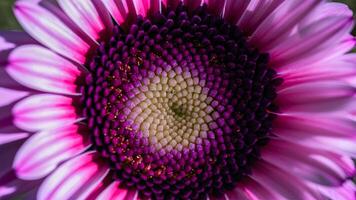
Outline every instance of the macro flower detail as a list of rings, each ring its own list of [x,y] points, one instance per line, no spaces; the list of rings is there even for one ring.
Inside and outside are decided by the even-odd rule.
[[[350,33],[354,25],[351,11],[344,4],[314,0],[298,1],[268,0],[99,0],[18,0],[14,6],[14,13],[26,32],[0,32],[0,95],[0,152],[5,158],[0,167],[0,197],[7,199],[24,197],[28,199],[223,199],[260,200],[270,199],[311,200],[356,200],[356,186],[352,180],[356,174],[353,160],[356,156],[354,97],[355,92],[356,56],[350,52],[356,41]]]

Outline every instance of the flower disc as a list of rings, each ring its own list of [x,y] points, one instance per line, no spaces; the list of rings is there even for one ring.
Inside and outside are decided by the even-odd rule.
[[[269,57],[248,46],[246,39],[237,27],[209,14],[204,6],[199,7],[195,12],[189,13],[184,6],[180,6],[175,10],[169,10],[148,18],[138,17],[133,25],[126,30],[118,26],[114,28],[114,35],[109,42],[102,42],[96,53],[87,63],[90,72],[82,89],[83,93],[82,103],[89,126],[93,132],[92,139],[96,148],[109,162],[114,172],[114,177],[127,187],[138,188],[141,196],[154,199],[203,199],[209,194],[220,195],[226,190],[233,188],[240,179],[250,173],[253,162],[259,158],[259,149],[267,142],[273,116],[272,112],[275,108],[273,101],[276,96],[275,88],[282,81],[275,78],[275,71],[267,67]]]

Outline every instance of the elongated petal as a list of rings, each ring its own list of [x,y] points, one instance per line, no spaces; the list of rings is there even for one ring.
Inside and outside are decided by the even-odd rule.
[[[162,0],[163,5],[172,9],[176,8],[181,0]]]
[[[318,82],[310,82],[299,84],[294,85],[283,89],[278,92],[277,103],[281,110],[286,111],[300,111],[308,112],[333,111],[344,108],[349,103],[353,100],[356,90],[352,85],[343,82],[337,81],[320,81]]]
[[[320,62],[309,65],[296,67],[284,68],[279,68],[278,73],[284,80],[283,85],[280,86],[280,88],[285,88],[305,83],[310,83],[314,82],[338,80],[342,79],[344,80],[348,78],[354,77],[356,74],[356,70],[355,66],[356,56],[351,54],[340,56],[334,59]]]
[[[226,5],[224,15],[224,19],[228,21],[233,24],[236,24],[240,19],[245,12],[250,2],[250,0],[226,0]]]
[[[48,174],[57,167],[58,164],[80,153],[86,149],[89,144],[88,137],[80,133],[82,128],[78,125],[72,125],[37,133],[24,143],[16,155],[13,167],[16,171],[17,176],[22,179],[31,180],[42,178]]]
[[[59,127],[73,123],[77,120],[77,116],[73,104],[72,106],[73,100],[72,98],[57,95],[43,94],[29,97],[23,100],[16,105],[13,110],[14,119],[14,123],[20,128],[30,131],[35,131],[53,128]]]
[[[26,31],[39,42],[50,48],[56,52],[60,54],[76,61],[80,63],[84,63],[86,59],[86,55],[92,44],[80,37],[57,16],[42,7],[38,4],[26,1],[18,1],[15,5],[14,12],[19,22]]]
[[[102,37],[109,37],[112,30],[113,26],[110,16],[108,12],[104,6],[101,1],[95,0],[59,0],[58,2],[64,11],[81,29],[95,40],[99,40]]]
[[[271,54],[271,58],[270,65],[276,67],[280,66],[284,66],[299,59],[303,59],[310,56],[312,51],[319,51],[324,48],[329,48],[329,47],[339,43],[341,39],[345,37],[350,31],[352,29],[353,23],[352,17],[344,16],[337,17],[333,16],[332,17],[324,18],[308,26],[296,33],[292,36],[280,43],[273,49],[269,51]]]
[[[325,199],[342,200],[350,200],[355,199],[356,193],[355,195],[356,188],[356,184],[351,181],[346,181],[342,186],[338,187],[328,187],[310,183],[309,185],[313,188],[318,191],[323,195]]]
[[[327,115],[323,114],[309,114],[301,113],[286,113],[288,114],[279,115],[276,119],[273,124],[273,132],[280,137],[298,142],[315,137],[319,137],[340,138],[350,139],[353,137],[353,133],[355,129],[356,124],[353,120],[346,117],[346,114],[341,114],[344,116],[336,116],[331,114]]]
[[[237,24],[247,35],[251,35],[267,17],[273,13],[275,9],[279,7],[284,0],[253,0],[248,6],[242,15],[241,19],[239,20]]]
[[[135,6],[133,0],[103,0],[103,2],[111,14],[114,19],[115,19],[117,23],[122,24],[127,21],[128,22],[133,20],[136,18],[137,14]]]
[[[18,31],[0,31],[0,52],[14,48],[20,45],[31,44],[36,44],[36,41],[31,38],[27,33]]]
[[[223,14],[223,12],[225,4],[225,0],[203,0],[205,4],[206,3],[207,4],[209,12],[210,12],[215,15],[220,16],[224,15]],[[195,4],[198,4],[199,1],[195,1],[198,2]]]
[[[62,57],[43,47],[35,45],[25,45],[14,50],[9,57],[9,63],[6,70],[10,75],[13,78],[20,83],[28,87],[41,91],[65,94],[78,94],[76,82],[81,73],[75,65]]]
[[[94,152],[89,152],[72,159],[63,164],[42,183],[37,194],[37,199],[41,200],[54,199],[68,200],[71,199],[85,199],[96,187],[104,179],[107,174],[109,170],[107,166],[102,162],[99,161]]]
[[[18,140],[23,139],[28,137],[30,135],[27,133],[0,133],[0,145],[1,145],[12,142]]]
[[[255,45],[263,51],[269,47],[274,45],[277,39],[280,40],[285,38],[292,30],[297,24],[301,20],[317,6],[322,0],[306,0],[301,5],[300,1],[294,0],[289,1],[284,1],[282,5],[275,10],[274,14],[269,15],[261,24],[251,36],[250,43]]]
[[[352,11],[347,5],[343,3],[333,2],[326,2],[321,4],[314,10],[314,11],[306,16],[299,24],[299,28],[302,29],[317,21],[319,21],[324,18],[335,17],[341,16],[348,17],[352,17],[353,15]]]
[[[120,188],[120,182],[116,181],[112,183],[97,197],[97,200],[112,200],[121,199],[125,199],[125,198],[128,193],[128,192],[126,189]]]
[[[149,14],[154,14],[158,12],[160,12],[161,7],[161,3],[160,0],[135,0],[137,1],[133,1],[135,5],[136,10],[138,15],[146,16]]]
[[[262,155],[265,160],[276,165],[281,168],[285,170],[290,171],[297,175],[319,184],[331,186],[339,186],[343,184],[345,180],[349,178],[355,170],[351,160],[351,164],[345,160],[341,159],[341,156],[337,156],[337,155],[330,152],[299,145],[289,142],[281,140],[272,140],[262,151]],[[340,167],[336,165],[340,163]],[[342,167],[349,166],[346,168]]]
[[[0,107],[9,105],[10,104],[20,99],[25,97],[25,96],[29,95],[29,92],[23,91],[19,91],[6,88],[4,88],[0,87],[0,95],[2,98],[0,100]]]
[[[253,173],[252,178],[262,185],[267,187],[269,190],[273,190],[286,199],[302,199],[309,200],[322,199],[318,195],[314,193],[311,189],[296,176],[273,165],[267,162],[259,161],[255,166]]]
[[[283,199],[279,196],[272,190],[267,189],[266,186],[261,185],[261,184],[254,180],[249,177],[245,178],[242,183],[237,186],[238,187],[240,187],[249,198],[249,199],[258,200],[271,199],[278,200]]]

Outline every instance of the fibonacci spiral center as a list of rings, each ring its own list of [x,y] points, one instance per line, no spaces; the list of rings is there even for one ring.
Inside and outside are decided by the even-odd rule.
[[[138,17],[132,26],[126,27],[115,26],[114,33],[110,41],[102,42],[95,54],[87,63],[90,72],[82,89],[83,93],[82,103],[84,107],[84,114],[93,133],[92,138],[95,147],[109,163],[114,173],[114,178],[118,180],[126,187],[133,187],[139,190],[141,196],[154,199],[202,199],[209,195],[218,195],[234,187],[238,181],[251,172],[252,163],[259,158],[260,147],[267,143],[273,117],[272,112],[275,108],[273,101],[276,96],[275,88],[281,81],[275,78],[275,71],[267,67],[268,55],[259,52],[248,45],[242,32],[235,26],[224,22],[221,18],[210,15],[203,5],[193,12],[188,12],[183,5],[174,10],[168,10],[148,18]]]

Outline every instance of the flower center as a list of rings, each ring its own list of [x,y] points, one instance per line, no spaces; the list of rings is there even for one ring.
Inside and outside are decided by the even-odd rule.
[[[120,26],[116,26],[111,41],[101,43],[94,57],[88,61],[89,74],[86,79],[86,85],[82,88],[83,96],[82,100],[84,115],[92,132],[92,140],[96,150],[110,163],[115,178],[128,187],[133,187],[139,191],[141,196],[154,199],[201,199],[209,195],[218,195],[234,187],[239,180],[250,173],[253,162],[259,158],[259,149],[267,142],[273,116],[270,111],[274,110],[273,100],[276,96],[275,89],[279,81],[275,76],[276,72],[267,67],[268,55],[262,54],[248,46],[244,37],[237,27],[229,24],[217,17],[211,16],[204,6],[189,14],[182,5],[175,10],[168,10],[149,19],[140,18],[125,32]]]

